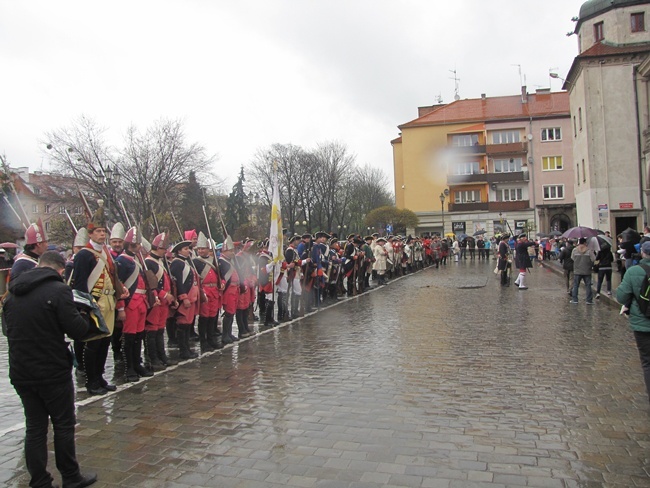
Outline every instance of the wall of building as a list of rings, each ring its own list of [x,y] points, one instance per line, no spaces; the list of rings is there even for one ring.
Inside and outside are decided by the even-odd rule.
[[[617,44],[624,44],[644,42],[650,42],[650,5],[637,5],[614,9],[582,22],[579,34],[579,52],[582,53],[591,47],[596,43],[594,35],[594,24],[603,21],[605,40],[610,43]],[[638,13],[640,12],[645,13],[646,30],[641,32],[632,33],[630,17],[632,13]]]

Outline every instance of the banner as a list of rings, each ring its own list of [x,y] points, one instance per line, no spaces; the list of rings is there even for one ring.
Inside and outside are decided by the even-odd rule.
[[[281,206],[278,181],[276,168],[274,168],[273,181],[273,191],[270,228],[269,245],[269,251],[273,257],[273,263],[281,263],[284,261],[283,246],[283,228],[281,214]]]

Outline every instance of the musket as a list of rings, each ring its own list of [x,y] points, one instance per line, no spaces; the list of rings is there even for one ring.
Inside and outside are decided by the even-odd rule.
[[[72,219],[67,210],[66,208],[64,212],[67,220],[71,227],[75,235],[75,237],[78,232],[78,230]]]
[[[216,249],[216,243],[213,239],[206,211],[205,205],[202,206],[203,212],[210,241],[213,254],[215,268],[217,276],[217,283],[219,288],[221,289],[222,279],[219,267],[219,263],[217,254]]]
[[[6,195],[3,195],[3,198],[18,220],[21,224],[23,227],[26,231],[28,227],[15,209]]]
[[[202,303],[206,300],[206,295],[204,294],[201,280],[200,275],[197,270],[195,264],[190,256],[188,259],[190,265],[195,273],[196,273],[199,291],[199,296]],[[166,193],[164,191],[165,198],[170,208],[170,214],[174,222],[181,240],[184,240],[184,235],[181,230],[177,220],[174,213],[171,209],[171,205]]]

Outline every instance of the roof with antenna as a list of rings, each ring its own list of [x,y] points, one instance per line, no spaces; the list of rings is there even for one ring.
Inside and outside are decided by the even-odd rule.
[[[439,107],[424,115],[399,126],[400,129],[415,127],[430,126],[490,121],[499,121],[522,119],[552,117],[570,117],[569,96],[567,92],[546,92],[525,95],[528,102],[522,104],[522,95],[459,100]]]

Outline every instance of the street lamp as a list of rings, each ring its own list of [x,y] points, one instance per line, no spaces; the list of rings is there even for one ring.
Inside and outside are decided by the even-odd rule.
[[[106,186],[106,214],[108,220],[110,217],[110,204],[112,199],[121,179],[121,175],[117,166],[114,171],[109,164],[103,171],[99,172],[97,178],[97,183],[101,186]]]
[[[444,215],[444,205],[445,199],[446,197],[444,192],[441,192],[440,196],[439,197],[441,204],[442,214],[441,212],[442,222],[442,234],[441,238],[445,238],[445,231],[444,233],[445,228]]]

